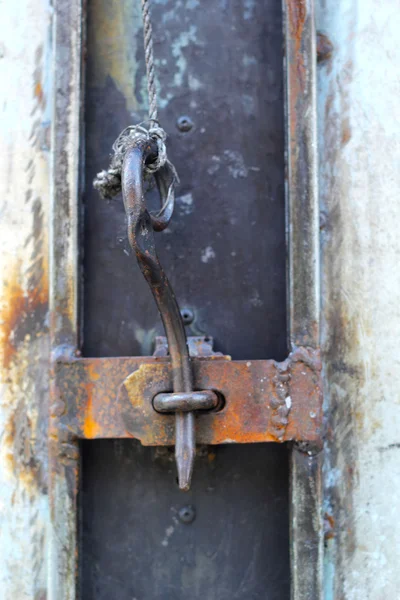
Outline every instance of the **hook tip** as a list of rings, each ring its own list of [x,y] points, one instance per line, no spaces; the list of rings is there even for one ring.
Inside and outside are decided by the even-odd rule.
[[[179,489],[182,491],[190,491],[194,462],[195,452],[186,452],[176,452],[176,462],[178,475],[178,479]]]

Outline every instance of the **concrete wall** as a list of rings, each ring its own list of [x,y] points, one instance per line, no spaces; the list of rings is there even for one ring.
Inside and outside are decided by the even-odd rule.
[[[317,27],[334,43],[331,59],[320,65],[318,86],[322,269],[322,343],[324,355],[326,404],[328,418],[325,474],[327,526],[327,551],[325,559],[325,600],[379,600],[399,598],[400,580],[400,523],[398,517],[400,486],[400,267],[400,43],[400,6],[397,0],[319,0]]]
[[[0,596],[1,600],[46,599],[46,565],[48,514],[47,483],[47,408],[49,339],[48,334],[48,235],[47,231],[49,196],[50,129],[49,124],[52,107],[51,84],[51,9],[48,0],[7,0],[0,3],[0,79],[1,83],[0,122],[0,425]]]

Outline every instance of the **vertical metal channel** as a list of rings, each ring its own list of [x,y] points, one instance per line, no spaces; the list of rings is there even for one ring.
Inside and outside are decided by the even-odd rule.
[[[54,77],[55,82],[52,142],[52,205],[50,223],[50,311],[51,319],[50,323],[53,357],[53,366],[58,358],[75,356],[79,343],[78,321],[79,271],[79,226],[78,221],[81,180],[80,151],[81,136],[83,86],[84,2],[80,0],[57,0],[55,4],[54,27],[53,31],[55,48]],[[51,510],[48,587],[50,600],[72,600],[76,598],[77,566],[77,505],[79,450],[76,440],[69,439],[68,432],[59,432],[51,423],[62,408],[56,403],[57,370],[54,366],[51,380],[50,435],[50,502]]]
[[[315,32],[312,0],[283,0],[285,19],[287,139],[287,192],[288,310],[290,347],[303,346],[317,347],[319,343],[319,274],[318,209],[316,155]],[[82,81],[82,64],[84,37],[84,7],[81,0],[57,0],[55,7],[54,31],[55,49],[55,103],[53,119],[53,175],[50,258],[51,280],[50,294],[51,314],[51,334],[54,357],[73,356],[79,346],[78,317],[79,252],[78,229],[83,86]],[[293,448],[291,458],[291,538],[292,600],[320,600],[322,587],[321,454],[317,449]],[[50,600],[74,600],[77,596],[77,528],[78,448],[67,436],[62,440],[55,430],[50,432],[51,492],[51,525],[48,587]],[[53,392],[57,385],[56,369],[52,377]]]
[[[289,345],[291,350],[298,346],[319,347],[319,221],[317,177],[316,86],[316,38],[313,0],[283,0],[284,18],[286,106],[286,192],[288,271],[288,323]],[[291,600],[318,600],[322,598],[322,572],[323,550],[322,525],[322,480],[321,476],[322,454],[320,448],[294,446],[291,453],[290,507],[291,513]]]

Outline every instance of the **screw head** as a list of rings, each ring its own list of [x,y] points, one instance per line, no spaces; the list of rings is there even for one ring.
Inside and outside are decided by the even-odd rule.
[[[194,314],[192,310],[188,308],[183,308],[181,311],[181,313],[182,319],[185,325],[189,325],[193,322],[194,318]]]
[[[190,505],[186,505],[179,510],[178,515],[180,521],[184,524],[191,524],[195,519],[196,515],[196,511],[194,506]]]
[[[185,115],[180,117],[179,117],[177,121],[177,128],[182,132],[187,132],[191,130],[193,128],[194,124],[191,118]]]

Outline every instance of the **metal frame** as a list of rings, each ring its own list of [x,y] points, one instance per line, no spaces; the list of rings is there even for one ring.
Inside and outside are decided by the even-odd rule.
[[[319,213],[317,172],[316,65],[317,61],[314,0],[283,0],[284,20],[286,95],[286,149],[287,183],[286,191],[288,267],[288,330],[290,351],[299,346],[319,347]],[[322,598],[323,546],[322,501],[322,447],[301,444],[293,447],[291,454],[290,504],[291,512],[291,600],[318,600]]]
[[[61,421],[66,407],[57,400],[58,366],[78,363],[79,349],[79,245],[80,167],[82,130],[84,30],[84,6],[81,0],[57,0],[55,10],[55,102],[53,140],[53,204],[51,218],[51,334],[53,353],[52,391],[50,413],[50,463],[51,541],[50,545],[49,600],[74,600],[77,596],[77,508],[79,451],[77,439]],[[317,350],[319,341],[318,312],[319,301],[317,176],[316,165],[315,32],[312,0],[284,0],[285,22],[287,122],[287,215],[289,337],[291,350],[301,346]],[[319,444],[294,446],[291,456],[291,544],[292,600],[320,600],[321,594],[322,550],[321,501],[321,454]]]
[[[55,7],[54,30],[54,106],[52,140],[53,175],[52,180],[52,206],[50,214],[50,331],[53,356],[61,354],[71,357],[77,353],[79,344],[79,226],[81,171],[81,154],[83,95],[84,16],[84,3],[80,0],[58,0]],[[48,592],[50,600],[72,600],[76,598],[77,564],[77,486],[78,470],[65,469],[66,462],[78,460],[79,454],[77,445],[64,443],[66,455],[63,463],[58,460],[59,431],[56,427],[57,409],[51,403],[54,393],[55,378],[52,373],[50,388],[49,449],[50,463],[50,516],[49,571]]]

